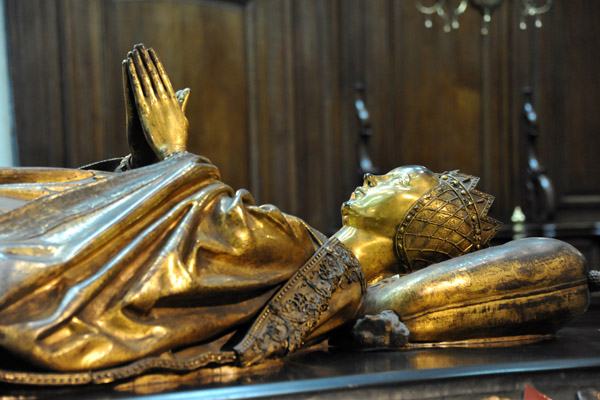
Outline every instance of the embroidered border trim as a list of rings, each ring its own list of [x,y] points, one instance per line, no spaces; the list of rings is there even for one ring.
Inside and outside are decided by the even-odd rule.
[[[238,361],[243,366],[259,363],[268,357],[285,355],[295,350],[303,345],[303,339],[315,329],[323,312],[327,311],[329,300],[337,289],[351,283],[360,282],[363,295],[367,290],[362,270],[353,254],[337,238],[332,238],[313,255],[276,294],[257,318],[241,343],[236,346],[233,351],[224,351],[213,353],[206,353],[184,360],[172,360],[160,357],[150,357],[119,367],[97,371],[54,373],[9,371],[0,369],[0,382],[25,385],[56,386],[102,384],[133,377],[152,370],[175,371],[192,371],[211,364],[219,365],[232,364]]]
[[[361,267],[355,257],[337,238],[332,238],[314,254],[271,300],[255,321],[243,340],[233,348],[237,352],[240,365],[247,366],[259,363],[267,358],[287,355],[302,346],[304,340],[317,326],[321,315],[328,310],[328,304],[334,292],[341,286],[355,282],[360,282],[363,294],[367,291]]]
[[[66,373],[20,372],[0,370],[0,382],[15,384],[31,385],[58,386],[70,385],[99,384],[107,383],[140,375],[151,370],[184,371],[192,371],[210,364],[228,364],[232,363],[236,360],[237,356],[234,352],[230,352],[204,353],[196,357],[190,358],[184,361],[178,361],[157,357],[146,358],[132,363],[128,365],[104,370],[96,371]]]

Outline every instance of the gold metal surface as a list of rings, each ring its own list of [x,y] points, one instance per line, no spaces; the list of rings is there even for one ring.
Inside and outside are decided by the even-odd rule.
[[[558,241],[516,242],[508,247],[483,251],[426,267],[430,264],[484,247],[499,226],[486,215],[493,198],[473,189],[478,179],[455,172],[436,174],[420,166],[399,167],[382,176],[365,175],[365,181],[342,207],[343,227],[329,240],[299,219],[268,205],[256,206],[247,190],[234,191],[220,180],[219,170],[206,159],[186,152],[187,124],[184,111],[189,91],[175,92],[155,53],[137,44],[122,66],[127,117],[127,135],[132,154],[119,166],[120,173],[63,169],[0,169],[0,324],[0,346],[38,366],[54,371],[96,371],[59,374],[0,372],[0,381],[30,384],[73,384],[109,382],[156,369],[193,370],[209,364],[239,363],[251,364],[272,356],[280,356],[327,335],[333,329],[353,320],[365,298],[361,314],[393,309],[411,331],[412,341],[461,340],[467,338],[550,332],[585,308],[587,297],[583,260],[570,248]],[[398,279],[389,276],[422,269]],[[221,345],[233,340],[225,352]],[[365,281],[372,283],[366,292]]]
[[[123,62],[123,78],[127,120],[127,135],[130,148],[132,152],[132,163],[134,167],[145,165],[155,159],[162,160],[177,152],[186,150],[188,131],[188,121],[184,114],[189,94],[189,89],[185,89],[176,93],[165,70],[153,49],[147,49],[141,44],[137,44]]]
[[[351,248],[363,267],[367,281],[373,283],[385,276],[415,271],[433,263],[440,262],[487,246],[490,240],[499,229],[500,223],[486,216],[494,197],[474,189],[479,179],[456,171],[439,174],[434,173],[422,166],[406,166],[397,168],[384,175],[376,176],[366,173],[363,186],[357,188],[342,208],[343,228],[334,235]]]
[[[575,248],[561,241],[545,238],[527,238],[513,241],[504,245],[483,250],[434,265],[403,277],[393,277],[370,287],[363,303],[362,314],[375,314],[388,309],[394,310],[410,331],[410,340],[416,342],[442,342],[481,338],[490,338],[513,335],[547,334],[555,331],[582,313],[589,303],[589,292],[587,286],[587,266],[584,258]]]
[[[41,197],[0,217],[0,329],[3,346],[45,367],[62,370],[92,369],[137,359],[166,350],[213,339],[248,321],[257,314],[271,296],[321,245],[301,220],[284,214],[275,208],[255,206],[249,193],[243,190],[236,192],[219,180],[218,170],[204,159],[186,152],[161,162],[122,174],[108,174],[91,181],[72,181],[73,189]]]
[[[498,337],[489,337],[470,339],[452,341],[432,342],[413,342],[408,344],[407,347],[413,349],[442,348],[459,348],[463,347],[468,348],[480,348],[503,347],[510,347],[518,345],[534,343],[546,340],[550,340],[555,338],[555,334],[540,334],[536,335],[517,335]]]
[[[369,282],[379,279],[383,276],[398,273],[398,259],[395,253],[394,244],[396,230],[408,210],[423,196],[439,184],[439,179],[434,173],[421,166],[408,166],[394,169],[386,174],[377,176],[369,174],[365,175],[364,184],[353,192],[349,200],[342,205],[342,218],[343,226],[334,236],[338,237],[357,257],[365,273],[365,279]]]

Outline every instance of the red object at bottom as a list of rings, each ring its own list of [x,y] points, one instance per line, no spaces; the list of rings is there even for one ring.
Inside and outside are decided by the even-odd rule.
[[[524,400],[552,400],[552,399],[545,395],[541,393],[528,384],[527,383],[525,390]]]

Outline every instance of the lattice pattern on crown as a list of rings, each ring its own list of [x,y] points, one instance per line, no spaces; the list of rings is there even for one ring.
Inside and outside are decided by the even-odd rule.
[[[431,264],[443,261],[489,245],[491,239],[500,228],[501,224],[486,215],[495,197],[473,189],[480,179],[454,171],[438,174],[441,183],[423,196],[409,211],[396,231],[395,248],[404,274],[421,269]]]

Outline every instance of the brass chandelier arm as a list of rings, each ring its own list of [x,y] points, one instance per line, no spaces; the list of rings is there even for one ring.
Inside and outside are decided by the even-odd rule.
[[[437,13],[439,14],[442,7],[443,0],[436,0],[436,2],[431,6],[424,6],[422,0],[415,0],[415,4],[418,10],[422,13],[426,15],[432,15]]]
[[[553,0],[546,0],[544,4],[540,6],[536,6],[536,1],[534,0],[523,0],[524,5],[524,9],[526,10],[528,15],[534,16],[535,15],[539,15],[548,12],[552,6]]]

